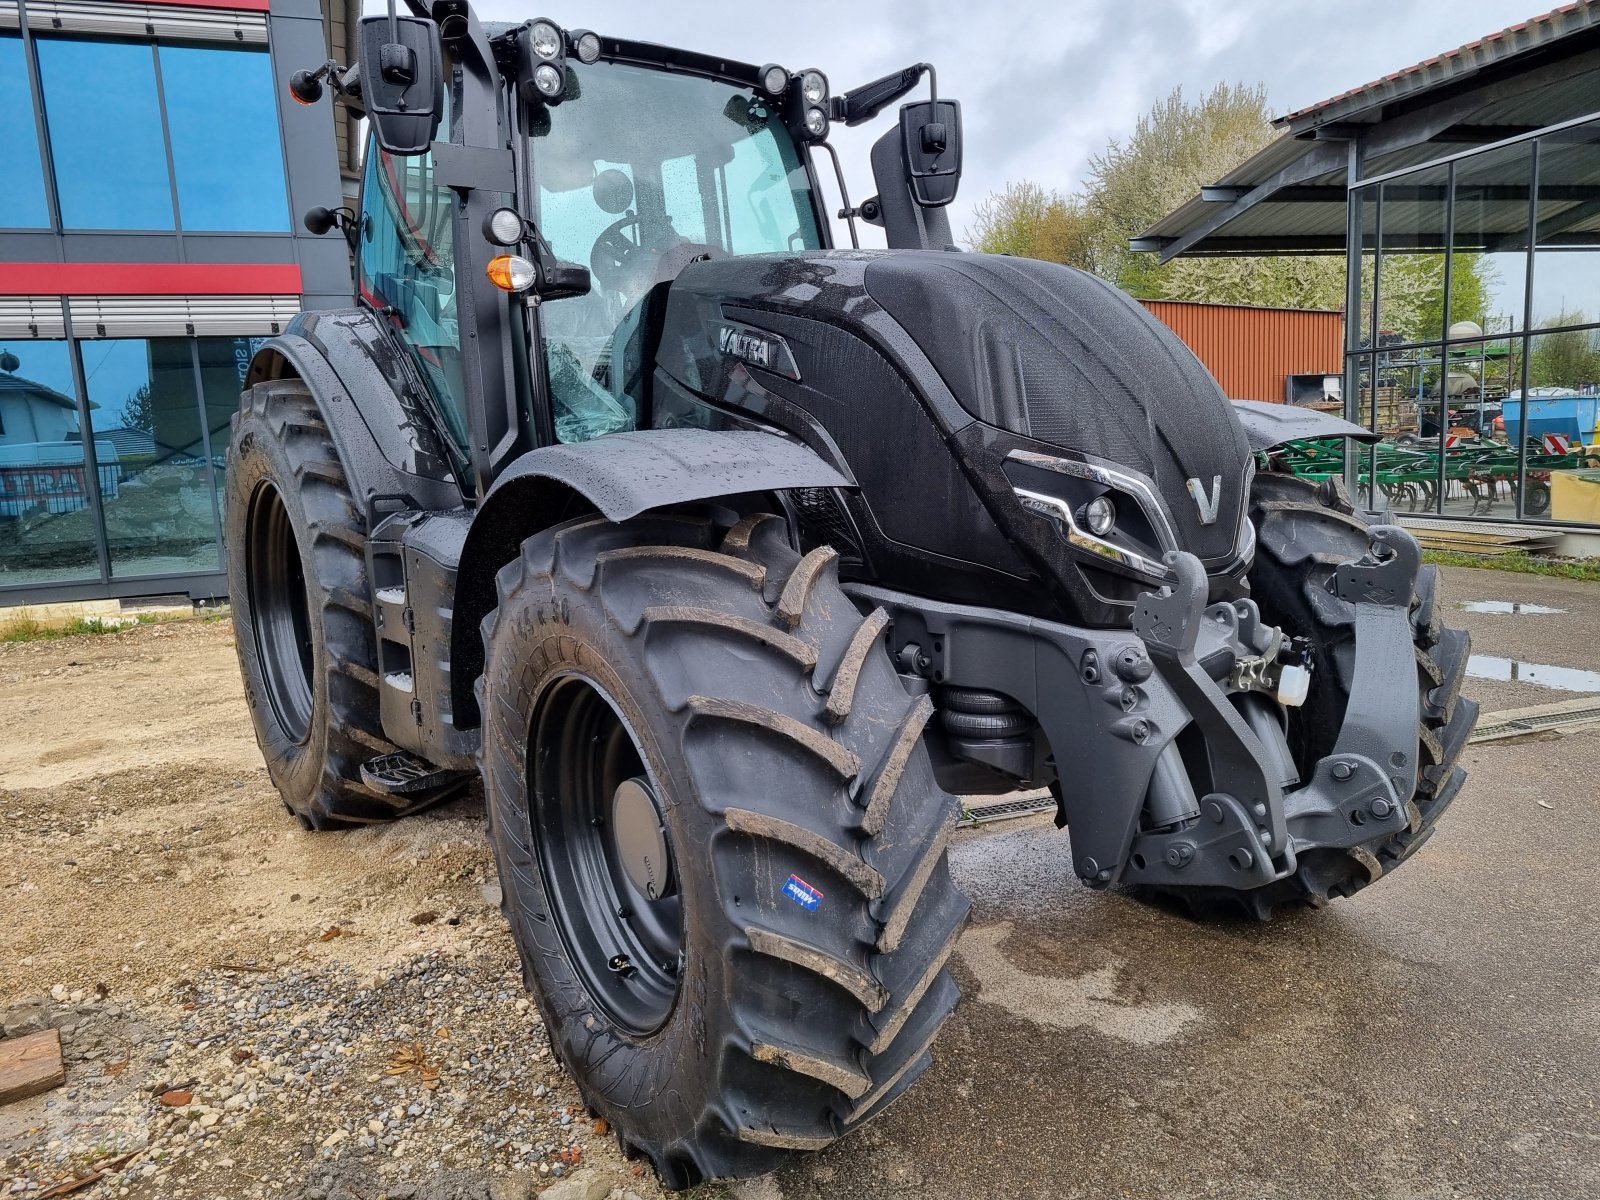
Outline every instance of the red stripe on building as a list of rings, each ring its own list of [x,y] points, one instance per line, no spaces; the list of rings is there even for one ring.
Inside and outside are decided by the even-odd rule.
[[[297,264],[101,264],[79,263],[0,263],[0,295],[298,295],[303,291],[300,269]]]
[[[174,6],[241,10],[263,12],[269,11],[269,0],[126,0],[130,2],[167,6]],[[113,0],[114,3],[122,0]]]

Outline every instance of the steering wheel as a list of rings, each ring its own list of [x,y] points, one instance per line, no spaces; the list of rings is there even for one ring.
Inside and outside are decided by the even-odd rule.
[[[639,265],[641,255],[645,252],[641,244],[640,222],[637,215],[629,213],[615,221],[598,235],[591,251],[590,266],[594,278],[606,291],[619,291]],[[626,232],[632,229],[632,238]]]

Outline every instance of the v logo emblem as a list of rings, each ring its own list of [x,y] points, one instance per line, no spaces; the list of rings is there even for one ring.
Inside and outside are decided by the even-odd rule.
[[[1186,482],[1187,489],[1195,503],[1201,524],[1207,526],[1216,523],[1221,496],[1220,491],[1222,477],[1219,473],[1212,480],[1210,496],[1208,498],[1199,478],[1189,478]]]

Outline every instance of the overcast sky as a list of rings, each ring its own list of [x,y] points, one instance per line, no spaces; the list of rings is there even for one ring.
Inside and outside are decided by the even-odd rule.
[[[941,94],[962,101],[966,149],[962,190],[951,208],[952,230],[961,237],[974,205],[1009,181],[1026,178],[1066,192],[1079,187],[1090,155],[1130,131],[1136,119],[1177,84],[1193,95],[1220,82],[1265,83],[1276,115],[1295,110],[1528,18],[1554,5],[1534,0],[1062,0],[868,0],[851,4],[717,2],[713,0],[474,0],[481,18],[518,21],[544,15],[564,25],[720,54],[758,64],[773,60],[791,68],[816,66],[839,92],[919,60],[937,67]],[[871,143],[893,119],[893,108],[865,127],[834,133],[856,201],[874,192],[867,157]]]

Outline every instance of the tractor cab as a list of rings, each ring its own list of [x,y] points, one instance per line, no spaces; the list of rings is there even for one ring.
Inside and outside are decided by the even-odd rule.
[[[462,2],[442,0],[430,9],[364,19],[359,65],[300,71],[290,85],[298,99],[314,103],[326,82],[370,120],[370,139],[360,216],[313,209],[307,221],[344,225],[355,247],[362,302],[390,323],[425,382],[435,419],[458,451],[465,490],[483,495],[505,461],[535,446],[576,442],[641,427],[668,285],[691,263],[734,256],[813,253],[833,245],[815,164],[826,160],[835,171],[853,244],[857,217],[884,226],[891,248],[946,248],[951,241],[941,207],[953,199],[960,170],[959,106],[946,99],[907,104],[872,156],[880,193],[854,208],[827,135],[834,123],[860,124],[909,92],[933,69],[921,63],[836,97],[821,70],[744,64],[704,54],[562,28],[547,20],[481,25]]]

